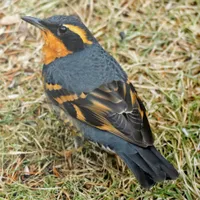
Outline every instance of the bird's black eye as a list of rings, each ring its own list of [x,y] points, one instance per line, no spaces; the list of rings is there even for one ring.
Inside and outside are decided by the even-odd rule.
[[[62,35],[63,34],[67,31],[67,27],[66,27],[62,25],[59,27],[59,31]]]

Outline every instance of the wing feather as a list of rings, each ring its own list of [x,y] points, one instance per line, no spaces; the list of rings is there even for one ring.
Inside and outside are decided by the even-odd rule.
[[[75,92],[67,91],[62,85],[50,83],[46,84],[46,88],[47,94],[51,100],[63,109],[67,111],[71,116],[81,121],[99,129],[103,130],[108,131],[126,140],[140,146],[144,147],[149,146],[153,144],[153,138],[147,117],[145,108],[142,102],[138,96],[134,87],[129,81],[125,82],[119,81],[115,81],[103,85],[89,93],[85,93],[77,94]]]

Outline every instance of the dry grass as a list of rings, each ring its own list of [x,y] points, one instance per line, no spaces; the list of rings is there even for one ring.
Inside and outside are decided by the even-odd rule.
[[[0,7],[0,141],[0,199],[16,200],[21,199],[36,200],[57,199],[72,199],[79,200],[83,199],[112,200],[155,199],[186,199],[190,200],[200,198],[200,156],[199,152],[200,114],[200,63],[199,59],[200,41],[200,28],[199,24],[200,18],[200,0],[173,0],[169,1],[159,0],[126,0],[122,1],[116,0],[99,1],[93,0],[56,0],[52,1],[46,0],[0,0]],[[41,78],[41,50],[42,45],[39,31],[21,21],[17,16],[26,15],[36,16],[41,18],[50,16],[54,14],[71,14],[76,12],[87,24],[103,46],[118,60],[132,79],[147,108],[150,121],[156,140],[155,144],[158,148],[178,169],[180,176],[176,181],[159,184],[147,191],[141,189],[134,177],[124,164],[120,166],[116,164],[116,159],[88,143],[84,147],[83,151],[73,155],[71,161],[66,154],[73,146],[72,133],[59,121],[49,108],[44,95]],[[122,41],[119,35],[123,31],[126,37]],[[7,15],[12,17],[6,19]]]

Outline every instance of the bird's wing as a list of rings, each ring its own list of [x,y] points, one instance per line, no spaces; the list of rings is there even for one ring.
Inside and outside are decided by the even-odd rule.
[[[97,128],[102,130],[110,132],[130,142],[140,146],[145,147],[149,146],[153,144],[153,138],[147,117],[145,112],[145,108],[141,100],[137,95],[136,91],[131,82],[114,81],[103,85],[89,93],[84,93],[78,94],[67,91],[62,85],[48,83],[46,86],[46,91],[51,100],[69,113],[73,117],[89,125]]]

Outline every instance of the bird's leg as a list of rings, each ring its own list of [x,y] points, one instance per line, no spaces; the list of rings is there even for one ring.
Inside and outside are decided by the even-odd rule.
[[[68,131],[71,133],[69,134],[75,138],[74,144],[75,150],[76,148],[79,152],[80,151],[80,147],[83,146],[84,140],[84,138],[83,138],[81,133],[77,130],[71,121],[68,117],[66,113],[61,109],[57,106],[53,105],[53,109],[55,113],[64,123],[68,128]]]
[[[72,137],[73,135],[74,139],[74,150],[72,149],[74,152],[79,151],[77,152],[81,152],[83,144],[84,144],[84,138],[82,134],[81,135],[80,131],[78,131],[70,121],[65,119],[64,121],[65,123],[68,127],[68,129]]]
[[[64,155],[67,161],[68,161],[68,165],[71,170],[72,167],[72,155],[77,152],[81,152],[83,147],[84,142],[84,138],[82,136],[76,135],[74,137],[74,148],[71,149],[64,152]],[[72,134],[74,134],[73,132]],[[78,134],[77,132],[76,134]],[[74,130],[73,131],[74,133]]]
[[[64,153],[64,157],[65,155],[66,160],[68,160],[69,166],[70,168],[72,165],[72,160],[71,162],[72,156],[72,154],[77,152],[81,152],[82,151],[82,147],[84,143],[84,139],[82,135],[75,127],[64,110],[59,108],[58,106],[52,105],[54,112],[57,116],[58,118],[62,120],[67,127],[70,134],[70,135],[74,137],[74,148],[67,150]]]
[[[115,155],[117,167],[118,169],[122,167],[124,165],[122,164],[123,162],[120,157],[116,154]]]

